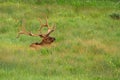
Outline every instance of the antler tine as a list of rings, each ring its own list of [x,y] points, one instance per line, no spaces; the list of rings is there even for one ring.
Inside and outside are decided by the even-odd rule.
[[[39,32],[40,31],[41,33],[41,29],[44,27],[50,28],[49,27],[47,15],[45,21],[47,22],[44,24],[42,24],[42,22],[40,18],[38,19],[41,25],[40,26]]]
[[[40,18],[38,18],[38,20],[40,23],[40,27],[39,31],[41,32],[42,26],[42,22]]]
[[[41,18],[38,18],[38,20],[41,24],[42,23]]]
[[[18,38],[20,37],[20,34],[24,34],[24,33],[26,30],[24,26],[25,22],[24,18],[22,21],[22,26],[21,26],[22,28],[18,33],[17,39]]]
[[[49,36],[56,28],[56,26],[54,24],[53,27],[51,29],[49,28],[47,33],[46,36]]]
[[[25,31],[26,33],[25,23],[26,23],[25,19],[23,19],[22,24],[22,31]]]
[[[48,17],[46,15],[46,26],[49,27],[48,22]]]
[[[56,24],[54,24],[53,27],[54,31],[56,28]]]

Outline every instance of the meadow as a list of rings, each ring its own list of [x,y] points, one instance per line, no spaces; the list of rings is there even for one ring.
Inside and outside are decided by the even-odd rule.
[[[114,19],[109,16],[114,13],[120,15],[120,5],[119,0],[28,0],[30,1],[24,0],[1,0],[0,3],[0,80],[120,80],[120,19]],[[36,50],[29,47],[30,44],[34,42],[41,41],[41,38],[37,37],[32,37],[24,35],[20,36],[20,38],[16,38],[18,32],[21,27],[23,18],[25,21],[25,27],[28,31],[32,31],[33,33],[37,33],[38,28],[39,30],[40,24],[37,18],[41,18],[44,23],[46,14],[48,17],[48,21],[51,26],[54,22],[56,25],[56,30],[50,35],[56,38],[55,42],[48,46],[44,46]]]

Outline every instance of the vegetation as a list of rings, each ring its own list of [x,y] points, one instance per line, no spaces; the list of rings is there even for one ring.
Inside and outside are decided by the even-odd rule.
[[[28,0],[30,1],[24,0],[1,0],[0,3],[0,60],[0,80],[119,80],[120,78],[120,23],[120,19],[114,19],[109,16],[112,14],[120,14],[120,5],[118,5],[118,0]],[[26,24],[25,26],[28,31],[36,32],[39,28],[40,22],[36,19],[40,18],[44,19],[47,14],[49,23],[49,24],[56,23],[56,28],[55,32],[50,35],[55,36],[56,40],[52,45],[48,46],[44,46],[37,50],[30,48],[29,45],[34,42],[41,40],[40,38],[36,37],[31,37],[23,35],[19,38],[16,38],[18,32],[21,27],[22,23],[22,19],[26,19]]]

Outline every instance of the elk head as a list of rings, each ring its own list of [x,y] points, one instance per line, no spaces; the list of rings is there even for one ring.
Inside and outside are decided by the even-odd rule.
[[[18,32],[18,34],[17,38],[19,38],[20,35],[23,34],[31,36],[36,36],[37,37],[38,36],[43,39],[42,40],[41,42],[32,43],[30,46],[30,47],[39,46],[43,46],[44,45],[53,43],[55,40],[55,38],[50,36],[50,35],[55,29],[56,28],[55,25],[51,27],[49,26],[47,16],[46,19],[46,23],[45,24],[41,24],[40,26],[39,34],[34,34],[31,32],[26,31],[25,27],[24,26],[22,22],[22,30]],[[45,28],[43,27],[47,27],[47,29],[48,29],[46,34],[42,34],[41,32],[42,28]],[[41,22],[41,21],[39,18],[40,24]]]

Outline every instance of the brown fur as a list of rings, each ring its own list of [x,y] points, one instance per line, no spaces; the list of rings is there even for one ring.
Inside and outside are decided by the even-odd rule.
[[[48,36],[44,38],[43,39],[39,44],[38,42],[34,43],[31,44],[30,47],[34,48],[46,45],[53,43],[55,40],[55,38],[53,37]]]

